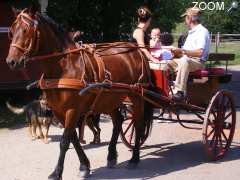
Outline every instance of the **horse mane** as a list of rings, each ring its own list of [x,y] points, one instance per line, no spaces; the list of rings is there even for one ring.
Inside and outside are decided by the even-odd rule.
[[[38,15],[40,23],[44,23],[44,22],[48,24],[53,31],[55,33],[62,43],[66,45],[67,42],[72,41],[69,37],[66,30],[54,20],[50,17],[46,15],[41,14],[39,13]]]

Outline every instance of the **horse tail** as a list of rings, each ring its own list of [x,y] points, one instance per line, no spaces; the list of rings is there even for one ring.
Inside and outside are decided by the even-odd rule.
[[[20,108],[12,106],[8,101],[6,101],[6,105],[9,110],[15,114],[23,114],[25,111],[26,110],[26,106],[24,106]]]
[[[144,103],[144,132],[143,130],[144,134],[142,134],[140,138],[142,140],[140,141],[145,141],[150,134],[152,129],[153,119],[153,105],[146,101]]]

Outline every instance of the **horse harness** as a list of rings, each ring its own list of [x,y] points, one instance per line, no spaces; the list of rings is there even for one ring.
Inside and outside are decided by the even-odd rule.
[[[31,56],[37,52],[39,47],[40,33],[38,29],[38,21],[34,19],[30,16],[23,10],[17,17],[15,21],[11,27],[9,33],[9,37],[12,38],[12,29],[19,19],[26,25],[30,32],[28,36],[32,35],[29,47],[25,48],[20,45],[15,43],[11,43],[11,47],[17,48],[22,51],[24,56],[28,57],[28,61],[44,60],[49,58],[65,56],[69,54],[75,53],[79,53],[84,63],[86,72],[86,64],[84,56],[88,53],[93,56],[97,66],[98,74],[96,71],[90,59],[87,58],[92,70],[94,78],[94,83],[98,83],[100,82],[105,83],[112,84],[111,79],[111,73],[106,70],[104,62],[101,56],[97,51],[96,45],[85,44],[80,46],[79,48],[72,49],[68,49],[62,52],[55,52],[51,54],[35,56]],[[36,86],[43,90],[60,88],[71,89],[75,90],[86,89],[88,85],[85,80],[83,75],[81,79],[71,79],[67,78],[51,79],[45,79],[42,73],[41,79],[27,86],[27,89],[30,89]],[[143,71],[146,61],[143,55],[137,46],[135,47],[131,47],[131,49],[135,49],[139,51],[141,56],[142,62],[142,73],[139,78],[137,83],[134,85],[129,85],[128,89],[141,89],[141,81],[144,75]],[[93,112],[97,102],[99,98],[104,90],[104,88],[100,88],[91,107],[89,112]],[[110,48],[114,47],[119,48],[124,48],[122,47],[117,47],[121,43],[115,43],[110,46],[107,44],[102,44],[103,51]],[[115,83],[115,87],[123,87],[123,84],[119,83]]]

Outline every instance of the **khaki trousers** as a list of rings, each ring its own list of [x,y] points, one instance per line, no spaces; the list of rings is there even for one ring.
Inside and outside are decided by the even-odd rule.
[[[192,58],[185,56],[184,56],[179,59],[174,59],[170,61],[168,61],[168,66],[169,66],[174,69],[177,70],[177,74],[174,87],[174,91],[182,91],[186,93],[188,77],[190,72],[197,71],[195,70],[203,69],[204,67],[204,62],[200,61],[200,59]]]

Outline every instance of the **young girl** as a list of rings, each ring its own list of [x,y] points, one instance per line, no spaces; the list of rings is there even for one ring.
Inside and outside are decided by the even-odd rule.
[[[150,51],[153,57],[157,58],[159,61],[161,57],[161,49],[160,34],[161,33],[159,28],[155,28],[151,30],[150,38],[151,37],[149,44],[150,44],[151,51],[150,49]]]
[[[171,49],[175,47],[171,46],[173,43],[173,38],[170,34],[166,33],[162,34],[161,39],[160,36],[161,33],[159,28],[153,28],[151,32],[151,36],[150,45],[151,51],[150,51],[152,55],[153,56],[159,60],[159,61],[170,60],[173,58],[173,53],[172,55]],[[163,121],[158,119],[157,122],[159,123],[166,122],[170,122],[172,121],[167,121],[167,119],[172,119],[172,113],[168,110],[163,108],[160,112],[160,118],[166,118]],[[164,116],[165,115],[167,116]]]
[[[166,33],[163,33],[160,39],[160,29],[158,28],[154,28],[153,30],[152,28],[151,34],[150,47],[152,48],[151,51],[152,56],[153,56],[159,60],[171,60],[173,57],[173,53],[172,55],[171,49],[175,47],[171,46],[173,42],[173,38],[170,34]]]

